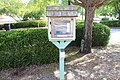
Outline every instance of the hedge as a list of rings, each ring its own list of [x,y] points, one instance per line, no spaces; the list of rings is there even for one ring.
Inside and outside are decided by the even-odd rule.
[[[1,31],[4,25],[2,24],[0,24],[0,29]]]
[[[105,17],[100,20],[104,21],[108,21],[110,19],[107,17]]]
[[[0,32],[0,69],[13,68],[19,67],[26,66],[34,64],[39,65],[39,64],[43,64],[55,62],[58,62],[59,55],[58,54],[58,49],[49,41],[48,40],[47,29],[39,29],[41,28],[33,29],[35,28],[31,29],[31,28],[29,29],[23,29],[15,30]],[[101,24],[95,23],[93,23],[93,38],[92,40],[93,46],[104,46],[108,44],[109,37],[110,33],[110,31],[109,27],[106,26]],[[70,46],[80,46],[82,34],[82,31],[84,23],[83,21],[77,21],[76,24],[77,29],[76,30],[76,40],[70,44],[72,45]]]
[[[11,23],[11,29],[22,28],[28,28],[33,27],[31,28],[38,27],[45,27],[47,25],[47,21],[45,20],[29,20],[25,21],[21,21],[16,23]],[[0,30],[2,30],[3,27],[4,29],[4,25],[2,23],[0,26]]]
[[[110,27],[120,27],[120,20],[112,20],[110,21],[103,21],[99,22]]]
[[[109,43],[110,35],[110,28],[108,26],[98,23],[93,23],[93,29],[92,34],[93,32],[92,37],[93,37],[92,40],[92,45],[95,46],[105,46]]]
[[[24,28],[37,27],[45,27],[47,25],[47,21],[43,20],[28,20],[26,21],[21,21],[17,23],[13,23],[12,25],[12,29],[19,28]]]
[[[47,29],[23,29],[21,30],[14,30],[2,32],[0,32],[0,69],[13,68],[19,67],[26,66],[33,64],[44,64],[48,63],[57,62],[58,60],[58,51],[56,47],[50,42],[48,40],[47,33]]]
[[[93,48],[95,46],[105,46],[109,43],[110,29],[109,27],[100,23],[95,23],[94,21],[93,25],[92,38],[92,44]],[[78,21],[80,20],[76,21],[76,29],[77,27],[76,32],[76,40],[71,43],[71,45],[79,46],[80,48],[82,36],[83,34],[82,35],[83,31],[84,22],[82,21]]]

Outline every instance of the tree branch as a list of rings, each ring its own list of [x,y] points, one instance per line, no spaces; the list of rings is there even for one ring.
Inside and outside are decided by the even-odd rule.
[[[95,0],[94,5],[97,9],[98,8],[107,2],[109,1],[107,0]]]
[[[77,0],[74,0],[74,2],[72,1],[70,2],[74,5],[78,5],[84,7],[84,4],[81,2]]]

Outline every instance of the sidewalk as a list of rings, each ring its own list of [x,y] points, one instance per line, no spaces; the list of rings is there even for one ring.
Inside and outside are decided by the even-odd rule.
[[[115,28],[111,28],[111,34],[109,44],[120,44],[120,28],[116,27]]]

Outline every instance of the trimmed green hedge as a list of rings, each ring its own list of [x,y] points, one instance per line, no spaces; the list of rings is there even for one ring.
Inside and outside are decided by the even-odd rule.
[[[19,28],[24,28],[37,27],[45,27],[47,25],[47,21],[43,20],[28,20],[26,21],[21,21],[17,23],[13,23],[12,25],[12,29]]]
[[[0,32],[0,69],[11,68],[11,67],[13,68],[17,67],[26,66],[32,64],[42,64],[56,62],[58,61],[58,51],[56,47],[49,41],[48,42],[47,29],[22,29],[20,30],[15,30],[3,32]]]
[[[2,24],[0,24],[0,29],[1,31],[4,25]]]
[[[92,37],[92,46],[105,46],[109,43],[110,29],[108,26],[98,23],[93,23],[93,29],[92,34],[93,32]],[[80,46],[81,44],[81,39],[83,34],[81,33],[83,33],[83,29],[84,23],[83,21],[78,21],[80,20],[76,21],[76,29],[77,27],[76,32],[76,40],[71,43],[71,45]]]
[[[92,40],[92,45],[95,46],[105,46],[109,43],[110,33],[110,28],[108,26],[98,23],[93,23],[93,29],[92,34],[93,32],[92,37],[93,37]]]
[[[110,27],[120,27],[120,20],[113,20],[111,21],[103,21],[99,22]]]
[[[106,17],[105,17],[100,20],[104,21],[108,21],[110,19]]]
[[[40,65],[38,64],[43,64],[55,62],[58,62],[58,57],[59,57],[57,48],[49,41],[48,40],[47,29],[41,29],[37,28],[39,29],[25,29],[15,30],[0,32],[0,69],[12,68],[26,66],[34,64]],[[106,26],[98,23],[93,23],[93,42],[92,40],[93,46],[103,46],[107,45],[109,39],[110,31],[109,27]],[[72,45],[70,46],[80,46],[82,34],[82,31],[84,23],[83,21],[77,21],[76,24],[77,27],[76,32],[76,40],[70,44]]]

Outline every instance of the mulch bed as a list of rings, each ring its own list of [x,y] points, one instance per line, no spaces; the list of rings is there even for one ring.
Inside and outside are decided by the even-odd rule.
[[[77,54],[71,57],[68,57],[65,62],[65,80],[120,80],[120,47],[118,44],[117,46],[113,45],[109,45],[108,47],[104,48],[101,47],[92,49],[92,53],[84,55],[81,56],[81,54]],[[57,63],[51,63],[53,64],[37,65],[32,65],[27,67],[19,68],[4,70],[0,71],[0,80],[59,80],[59,64]],[[78,49],[74,47],[75,51],[78,51],[79,49],[78,47]],[[68,48],[67,50],[69,50]]]

